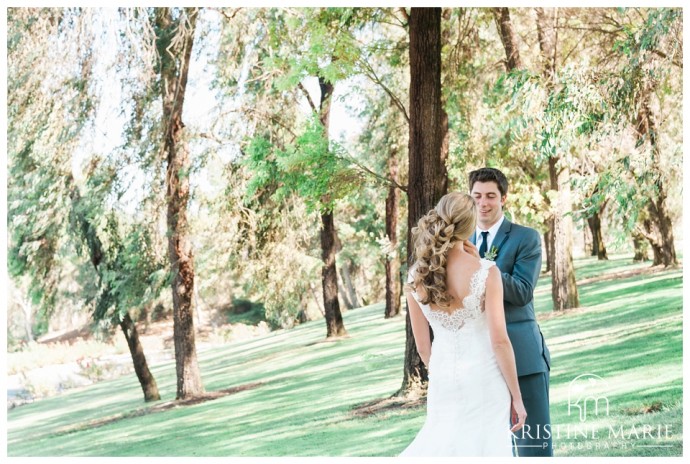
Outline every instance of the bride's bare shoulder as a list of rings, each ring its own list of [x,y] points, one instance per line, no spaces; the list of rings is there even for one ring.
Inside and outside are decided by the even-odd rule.
[[[456,265],[471,271],[472,272],[480,268],[481,264],[481,260],[478,258],[468,253],[458,253],[453,255],[449,255],[448,260],[448,265]]]

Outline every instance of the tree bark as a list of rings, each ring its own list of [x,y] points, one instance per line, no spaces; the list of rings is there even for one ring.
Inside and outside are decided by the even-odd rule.
[[[336,266],[336,245],[334,220],[332,212],[321,213],[322,227],[321,232],[322,262],[323,260],[322,272],[322,281],[325,316],[327,328],[327,338],[337,337],[347,335],[344,325],[338,299],[338,284]]]
[[[350,307],[352,309],[356,308],[361,306],[357,294],[356,290],[352,281],[350,270],[352,263],[349,259],[341,266],[340,271],[341,279],[348,296],[347,300],[349,301]]]
[[[597,256],[599,260],[608,260],[607,252],[604,244],[601,226],[601,210],[590,217],[587,220],[592,236],[592,249],[591,256]]]
[[[522,68],[522,64],[520,56],[515,33],[513,29],[508,7],[494,7],[492,11],[506,55],[505,67],[508,72]]]
[[[120,323],[120,326],[126,339],[132,358],[135,372],[143,390],[146,402],[160,400],[160,396],[155,379],[149,369],[143,350],[136,327],[129,314],[127,312]]]
[[[24,327],[26,335],[27,343],[31,343],[35,341],[33,336],[32,321],[32,317],[33,311],[31,299],[29,296],[21,298],[21,304],[24,317]]]
[[[648,218],[644,221],[645,235],[652,248],[654,256],[653,265],[674,266],[678,264],[675,248],[672,222],[666,206],[667,200],[666,186],[663,181],[659,167],[661,163],[661,151],[658,144],[656,123],[653,111],[649,103],[651,90],[644,98],[635,123],[635,129],[640,140],[648,142],[651,150],[651,158],[650,168],[653,172],[655,188],[651,192],[647,206]]]
[[[188,147],[183,137],[182,114],[197,15],[196,9],[185,8],[185,13],[173,20],[171,8],[158,8],[156,12],[155,20],[158,37],[156,43],[160,61],[160,72],[163,107],[164,152],[166,159],[166,184],[168,251],[172,274],[172,286],[174,321],[174,339],[177,381],[177,399],[187,399],[203,394],[204,390],[200,374],[195,346],[195,335],[192,302],[195,277],[192,244],[189,234],[187,211],[190,193],[189,174],[191,165]],[[185,34],[173,43],[173,38],[181,30],[185,30]],[[181,21],[188,21],[185,27],[181,27]]]
[[[321,314],[325,317],[325,312],[320,303],[318,299],[317,294],[313,286],[310,281],[309,287],[313,298],[317,308]]]
[[[633,232],[632,238],[633,238],[634,253],[633,262],[644,262],[649,260],[648,255],[648,243],[643,235]]]
[[[349,310],[355,307],[351,300],[344,283],[342,267],[339,273],[341,278],[339,282],[338,281],[338,285],[339,293],[338,291],[339,298],[343,304],[345,308],[345,310]],[[343,313],[344,311],[341,309]]]
[[[549,161],[549,170],[552,189],[558,192],[552,207],[551,223],[553,228],[550,235],[552,256],[551,261],[552,293],[553,306],[556,311],[579,307],[579,300],[572,255],[572,230],[573,226],[572,217],[569,213],[572,209],[570,190],[569,171],[567,167],[560,167],[556,165],[557,159],[553,156]]]
[[[425,214],[436,205],[447,189],[447,171],[442,159],[442,145],[445,134],[442,128],[441,75],[441,8],[411,8],[409,27],[410,42],[409,46],[410,62],[410,105],[408,211],[408,240],[407,253],[410,258],[413,254],[413,244],[411,238],[411,231],[421,216]],[[408,310],[406,318],[406,342],[403,380],[399,395],[414,394],[428,379],[428,373],[416,349]]]
[[[400,314],[401,306],[401,282],[400,275],[401,263],[397,248],[398,243],[397,230],[397,225],[399,210],[400,190],[392,184],[388,190],[388,194],[386,200],[386,234],[388,238],[390,248],[385,258],[386,284],[386,297],[385,318],[390,318]],[[398,183],[398,167],[399,167],[397,150],[393,150],[388,159],[388,164],[389,176],[394,182]]]
[[[322,252],[322,281],[324,308],[327,328],[327,338],[338,337],[348,335],[343,322],[338,297],[338,281],[336,263],[337,241],[333,210],[321,213],[322,226],[320,235]],[[321,93],[319,109],[320,121],[324,128],[324,137],[328,137],[331,103],[331,98],[335,86],[320,75],[318,80]]]
[[[544,246],[546,257],[546,265],[545,272],[550,273],[553,268],[553,261],[554,253],[552,248],[553,242],[551,238],[553,227],[553,220],[550,216],[546,221],[547,230],[543,233],[544,242],[545,246]]]
[[[549,174],[551,190],[557,192],[552,197],[549,223],[552,227],[549,237],[552,256],[549,257],[551,270],[553,306],[555,310],[561,310],[579,307],[579,300],[572,255],[573,238],[572,233],[573,226],[572,219],[572,204],[570,190],[570,173],[567,164],[560,161],[560,156],[552,155],[549,159]],[[548,88],[552,89],[556,71],[556,50],[557,42],[555,22],[556,16],[556,8],[537,8],[536,9],[538,36],[542,65],[542,73]]]

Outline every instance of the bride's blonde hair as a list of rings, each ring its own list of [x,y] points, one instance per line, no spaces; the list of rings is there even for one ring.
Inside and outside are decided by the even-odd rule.
[[[457,243],[461,243],[469,238],[475,229],[476,225],[476,208],[475,203],[471,196],[460,192],[452,192],[443,196],[435,208],[419,219],[417,226],[412,229],[412,238],[414,245],[414,262],[411,267],[413,282],[405,286],[407,290],[420,292],[420,302],[424,304],[434,303],[441,308],[446,309],[450,307],[451,296],[447,293],[446,272],[446,263],[448,251]],[[423,292],[418,291],[423,288]]]

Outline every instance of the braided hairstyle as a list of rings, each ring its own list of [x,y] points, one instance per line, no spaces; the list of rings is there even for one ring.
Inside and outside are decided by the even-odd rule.
[[[414,262],[411,268],[413,282],[406,285],[406,289],[412,291],[422,290],[420,302],[424,304],[433,303],[444,309],[449,309],[451,297],[447,291],[446,274],[446,264],[448,251],[457,243],[461,243],[469,238],[475,229],[476,225],[476,206],[472,197],[464,193],[452,192],[443,196],[436,207],[419,219],[417,226],[412,229],[412,238],[414,245]]]

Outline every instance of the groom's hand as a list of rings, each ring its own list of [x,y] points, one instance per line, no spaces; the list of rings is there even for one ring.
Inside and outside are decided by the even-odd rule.
[[[464,251],[477,258],[481,258],[480,257],[478,250],[474,244],[470,241],[469,240],[465,240],[464,239],[463,244]]]

